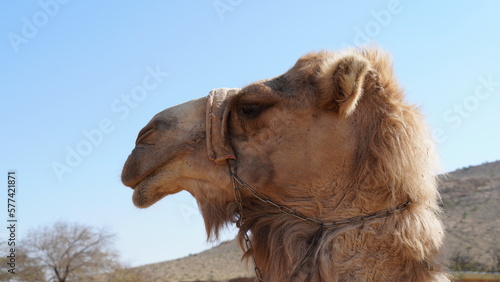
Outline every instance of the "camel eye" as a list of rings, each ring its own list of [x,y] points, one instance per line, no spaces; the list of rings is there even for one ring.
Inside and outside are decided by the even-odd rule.
[[[268,105],[257,104],[251,103],[253,104],[244,104],[240,106],[239,112],[241,116],[247,119],[251,120],[256,118],[257,117],[269,107]]]

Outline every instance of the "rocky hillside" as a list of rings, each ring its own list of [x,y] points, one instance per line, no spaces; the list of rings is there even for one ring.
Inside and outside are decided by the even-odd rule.
[[[245,280],[235,280],[238,278],[252,277],[253,273],[247,270],[246,265],[241,259],[242,252],[236,240],[223,242],[218,246],[200,253],[192,255],[179,259],[137,267],[129,270],[135,274],[134,277],[139,277],[141,281],[235,281],[239,281],[243,282]]]
[[[445,215],[444,220],[447,231],[447,256],[453,261],[460,264],[468,270],[490,270],[494,268],[500,271],[500,161],[473,166],[457,170],[445,176],[440,176],[441,182],[440,187]]]
[[[483,270],[500,269],[500,161],[460,169],[440,177],[440,188],[444,213],[443,220],[447,229],[446,254],[450,261],[450,266],[457,270]],[[175,260],[152,264],[130,269],[129,270],[145,281],[228,281],[232,279],[252,276],[252,272],[247,270],[241,259],[242,252],[235,241],[221,243],[222,244],[214,248],[198,254]]]

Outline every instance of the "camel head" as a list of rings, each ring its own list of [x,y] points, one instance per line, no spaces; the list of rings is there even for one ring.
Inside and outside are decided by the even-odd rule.
[[[288,72],[278,77],[257,82],[241,89],[218,89],[211,92],[208,96],[167,109],[159,113],[140,131],[136,141],[136,146],[126,162],[122,175],[123,183],[134,189],[133,201],[136,206],[143,208],[151,205],[167,195],[187,190],[197,199],[203,212],[205,207],[210,210],[226,206],[234,201],[234,194],[226,163],[227,159],[236,159],[238,173],[254,187],[283,203],[295,204],[308,209],[305,214],[312,216],[324,207],[335,204],[332,197],[343,196],[346,192],[337,190],[349,187],[355,164],[360,132],[353,124],[356,116],[352,115],[363,92],[364,80],[371,70],[370,64],[363,56],[349,54],[344,56],[326,53],[306,55]],[[208,217],[216,216],[209,211]]]
[[[282,75],[253,83],[241,89],[215,89],[208,96],[167,109],[157,114],[138,134],[136,145],[125,164],[122,175],[123,184],[134,189],[133,202],[137,207],[146,208],[168,195],[186,190],[196,198],[205,221],[208,235],[217,235],[220,228],[240,216],[227,163],[233,163],[235,172],[255,190],[266,195],[276,203],[284,205],[305,216],[321,220],[332,220],[364,215],[394,207],[402,202],[411,201],[408,209],[385,219],[376,219],[360,226],[323,233],[327,267],[337,263],[337,276],[349,269],[340,263],[350,261],[354,264],[357,251],[369,256],[372,249],[389,248],[389,243],[376,247],[370,246],[370,236],[386,234],[376,228],[420,212],[437,230],[435,235],[423,227],[417,230],[431,237],[424,242],[415,242],[405,237],[405,231],[390,229],[399,235],[389,235],[394,243],[399,239],[404,247],[397,249],[398,263],[402,256],[412,257],[426,265],[429,257],[437,252],[442,236],[440,223],[433,215],[437,208],[432,146],[418,110],[404,102],[402,93],[392,73],[392,67],[387,55],[377,49],[351,50],[337,53],[327,52],[310,53],[300,58],[292,68]],[[240,234],[251,230],[254,249],[255,260],[269,280],[284,281],[297,274],[300,255],[310,248],[311,238],[318,227],[281,212],[273,206],[259,200],[249,191],[241,190],[244,221]],[[352,239],[351,231],[370,226],[372,234],[359,243],[350,245],[350,255],[340,252],[341,245]],[[413,223],[406,219],[399,222],[399,229]],[[316,277],[310,271],[303,277]]]

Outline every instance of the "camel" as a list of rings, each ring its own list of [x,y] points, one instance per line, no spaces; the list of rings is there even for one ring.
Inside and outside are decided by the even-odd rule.
[[[280,76],[255,82],[241,89],[223,88],[212,90],[209,95],[159,112],[139,133],[135,147],[125,163],[122,174],[122,182],[133,189],[133,203],[140,208],[148,207],[166,196],[185,190],[194,196],[203,216],[208,238],[218,238],[220,228],[235,222],[239,229],[238,237],[246,259],[255,265],[256,281],[450,281],[441,256],[444,231],[440,218],[439,197],[436,181],[437,159],[428,130],[418,109],[404,101],[404,94],[395,77],[390,56],[378,47],[332,51],[311,52],[301,57],[292,68]]]

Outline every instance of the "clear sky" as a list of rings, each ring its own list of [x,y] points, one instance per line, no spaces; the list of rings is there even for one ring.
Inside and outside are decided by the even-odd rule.
[[[187,192],[167,197],[149,209],[139,210],[131,202],[132,190],[120,184],[120,175],[123,164],[133,147],[138,132],[157,112],[185,101],[206,95],[214,87],[241,87],[253,81],[278,75],[290,68],[300,56],[312,50],[328,49],[335,50],[374,41],[393,55],[395,70],[410,102],[420,106],[433,130],[444,171],[450,171],[462,167],[500,159],[500,2],[496,1],[325,1],[255,1],[233,0],[177,1],[95,1],[41,0],[37,1],[0,1],[0,63],[1,107],[0,172],[5,180],[10,169],[16,170],[18,179],[17,203],[18,238],[22,239],[29,228],[64,220],[107,227],[118,235],[117,246],[126,262],[137,265],[181,257],[211,247],[205,240],[204,226],[193,198]],[[7,220],[6,180],[0,191],[0,218]],[[223,239],[233,238],[235,231],[231,227]],[[0,239],[7,238],[7,228],[0,228]],[[7,246],[0,246],[0,253],[7,252]]]

